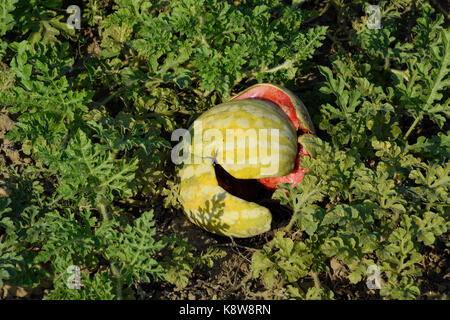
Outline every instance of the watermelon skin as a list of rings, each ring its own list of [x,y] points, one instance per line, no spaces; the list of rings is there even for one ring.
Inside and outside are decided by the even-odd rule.
[[[281,183],[290,183],[294,186],[302,181],[304,176],[308,169],[300,167],[301,159],[305,156],[310,156],[306,150],[301,144],[301,148],[299,154],[298,154],[295,162],[295,166],[292,172],[285,176],[276,177],[262,178],[257,180],[262,184],[269,190],[275,190],[279,187],[276,186]]]
[[[270,230],[272,218],[271,212],[266,208],[255,203],[246,201],[232,195],[219,186],[215,175],[213,163],[204,163],[202,164],[195,164],[185,165],[179,174],[181,180],[180,187],[180,201],[183,207],[184,212],[190,221],[205,230],[215,234],[240,238],[252,237]]]
[[[288,118],[297,130],[300,130],[304,133],[308,133],[315,134],[315,129],[308,112],[302,101],[288,89],[277,85],[261,83],[250,87],[234,96],[231,100],[255,99],[272,102],[285,113]]]
[[[294,127],[282,111],[273,104],[267,101],[246,99],[248,100],[231,101],[213,107],[200,116],[189,129],[191,136],[195,136],[194,127],[196,123],[201,125],[203,131],[214,129],[219,131],[222,137],[221,141],[213,140],[209,141],[192,139],[192,147],[191,152],[195,158],[215,157],[217,162],[229,173],[234,177],[240,179],[253,179],[282,176],[290,173],[294,168],[297,155],[297,135]],[[264,165],[260,159],[254,164],[249,163],[248,159],[251,154],[259,155],[260,144],[264,141],[272,141],[270,130],[279,130],[279,139],[278,163],[275,167],[275,171],[265,173],[268,165]],[[258,134],[262,130],[267,130],[267,139],[257,139],[257,143],[252,146],[247,145],[239,150],[236,139],[233,147],[234,159],[231,164],[227,158],[226,134],[228,129],[244,132],[249,129]],[[239,163],[237,158],[238,152],[245,152],[246,158],[246,163]],[[268,155],[273,154],[269,143]],[[206,149],[213,152],[204,155]]]
[[[302,157],[309,156],[314,156],[312,145],[315,131],[307,111],[302,102],[288,90],[282,87],[268,84],[258,84],[242,92],[226,103],[214,107],[205,112],[197,119],[202,125],[203,130],[216,129],[226,138],[226,128],[246,130],[251,129],[278,129],[280,133],[279,165],[276,171],[269,175],[261,175],[262,163],[250,164],[229,163],[225,162],[226,145],[225,141],[221,141],[225,147],[210,154],[204,154],[203,150],[197,153],[199,145],[214,150],[216,141],[197,141],[193,139],[191,146],[192,158],[203,161],[185,164],[179,172],[180,184],[180,202],[186,215],[190,221],[205,230],[220,235],[242,238],[255,236],[270,230],[272,218],[270,210],[252,201],[254,194],[249,191],[248,201],[234,195],[224,189],[225,185],[219,185],[215,170],[215,163],[219,164],[231,177],[239,179],[256,179],[268,190],[274,191],[279,183],[291,183],[295,185],[301,181],[307,169],[300,167]],[[238,189],[247,188],[244,180],[238,182]],[[245,146],[246,155],[251,153],[255,147]],[[190,127],[189,132],[194,136],[194,126]],[[303,132],[297,140],[297,132]],[[206,158],[215,159],[205,163]],[[296,149],[299,142],[300,150]],[[235,155],[237,150],[235,145]]]
[[[300,131],[306,134],[310,134],[315,132],[315,130],[307,110],[302,101],[286,88],[270,84],[257,84],[245,90],[232,98],[232,100],[251,99],[266,101],[273,103],[281,110],[282,110],[298,132]],[[269,190],[273,190],[277,189],[277,185],[281,183],[290,183],[294,186],[302,181],[304,175],[307,169],[300,167],[301,158],[305,156],[309,156],[308,152],[301,146],[295,162],[295,167],[289,174],[281,176],[262,178],[257,180]]]
[[[277,129],[279,133],[279,162],[275,170],[269,176],[274,177],[287,174],[294,169],[297,152],[297,135],[294,127],[282,111],[270,102],[255,100],[242,100],[229,102],[215,106],[201,115],[196,121],[204,132],[210,129],[217,129],[221,134],[223,141],[209,141],[192,139],[191,143],[192,163],[184,165],[179,172],[180,184],[180,202],[186,215],[190,221],[203,229],[216,234],[241,238],[254,236],[270,230],[272,215],[268,209],[255,203],[234,196],[219,185],[214,168],[214,163],[206,157],[215,157],[215,161],[221,166],[233,177],[239,179],[254,179],[264,177],[261,170],[263,166],[260,160],[256,164],[244,163],[228,163],[226,157],[226,129],[242,130],[253,129],[257,131],[263,129],[270,133],[270,129]],[[245,154],[250,155],[253,149],[258,155],[260,140],[255,146],[245,145]],[[194,123],[189,129],[191,136],[195,137],[195,128],[199,127]],[[215,151],[214,154],[205,154],[205,147]],[[236,142],[233,147],[235,157],[238,150]],[[201,163],[194,163],[197,159],[202,159]],[[270,142],[273,136],[267,134]],[[224,148],[213,149],[220,145]]]

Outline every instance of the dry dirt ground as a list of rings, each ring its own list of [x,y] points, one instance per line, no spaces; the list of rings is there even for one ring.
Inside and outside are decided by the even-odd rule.
[[[188,221],[180,211],[169,213],[162,208],[155,208],[155,215],[159,234],[168,235],[175,233],[186,236],[197,249],[204,250],[209,247],[218,248],[226,252],[226,256],[214,264],[213,268],[203,268],[195,270],[186,288],[179,288],[167,283],[140,283],[135,285],[134,289],[137,299],[249,299],[262,298],[271,299],[263,287],[253,284],[249,287],[238,287],[242,279],[248,274],[252,255],[255,250],[260,249],[272,238],[274,230],[263,235],[247,239],[240,239],[232,240],[228,238],[214,235],[200,229]],[[425,269],[418,283],[422,293],[422,298],[438,298],[450,292],[449,248],[444,244],[450,242],[450,234],[441,242],[437,242],[431,246],[424,248],[422,265]],[[333,290],[336,299],[380,299],[378,293],[367,289],[364,282],[354,285],[350,284],[346,278],[348,270],[335,259],[331,259],[329,263],[331,272],[321,279],[322,284]],[[0,166],[14,166],[29,163],[30,159],[21,152],[21,147],[5,138],[5,134],[14,127],[14,122],[8,114],[6,109],[1,109],[0,114]],[[35,289],[18,287],[7,285],[0,289],[0,299],[41,299],[46,292],[51,289],[51,283],[47,283]],[[285,215],[277,218],[276,229],[289,221],[289,217]],[[307,279],[300,285],[306,287],[311,286],[312,280]],[[0,188],[0,196],[8,196],[8,191]]]
[[[6,111],[7,110],[0,110],[0,166],[14,165],[22,163],[20,158],[19,151],[15,148],[14,143],[9,140],[5,138],[6,133],[13,128],[14,124],[13,120],[10,119]]]
[[[20,155],[19,148],[11,141],[5,138],[6,133],[13,128],[14,122],[8,115],[6,109],[0,109],[0,167],[5,167],[13,165],[17,165],[23,163]],[[1,196],[5,197],[8,196],[7,191],[0,187],[0,198]]]

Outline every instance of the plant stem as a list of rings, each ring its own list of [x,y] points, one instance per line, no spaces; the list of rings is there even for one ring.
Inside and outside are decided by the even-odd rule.
[[[292,60],[286,60],[286,61],[279,65],[270,69],[264,71],[264,73],[273,73],[280,70],[285,69],[291,68],[293,65],[293,64]]]
[[[292,67],[294,64],[293,60],[287,60],[285,61],[279,65],[269,69],[264,68],[257,72],[250,73],[249,76],[257,76],[259,72],[260,73],[273,73],[283,69],[287,69]]]
[[[320,289],[321,287],[320,279],[319,278],[317,273],[311,270],[309,274],[310,274],[313,279],[315,287],[315,288]]]
[[[116,295],[118,300],[123,300],[122,291],[122,283],[120,277],[120,270],[115,266],[113,262],[110,262],[110,266],[111,272],[115,281],[116,291]],[[101,200],[99,206],[98,204],[98,209],[100,212],[102,216],[104,221],[110,221],[110,216],[109,216],[107,211],[106,206]]]
[[[291,230],[295,223],[297,219],[297,214],[299,213],[295,212],[291,218],[291,219],[288,224],[284,227],[283,231],[287,233]]]
[[[423,113],[421,112],[418,117],[416,117],[414,121],[406,133],[404,137],[404,140],[406,140],[410,134],[414,129],[422,117],[423,115]]]
[[[123,92],[123,89],[120,89],[118,90],[104,98],[103,100],[99,102],[95,102],[95,105],[99,107],[99,106],[103,106]]]
[[[384,60],[384,70],[389,70],[390,63],[389,56],[389,54]]]
[[[411,89],[412,87],[415,82],[415,80],[417,75],[417,71],[418,70],[414,69],[410,78],[407,85],[407,91],[410,95]]]
[[[326,3],[325,7],[321,10],[320,11],[317,16],[312,17],[306,20],[304,23],[305,24],[309,23],[318,18],[319,18],[329,9],[330,5],[330,1]]]
[[[100,203],[97,208],[100,212],[104,221],[110,221],[110,218],[106,209],[106,205],[102,203]]]
[[[115,279],[116,289],[116,295],[118,300],[123,300],[122,289],[122,283],[120,277],[120,272],[118,268],[113,264],[111,262],[111,271]]]

